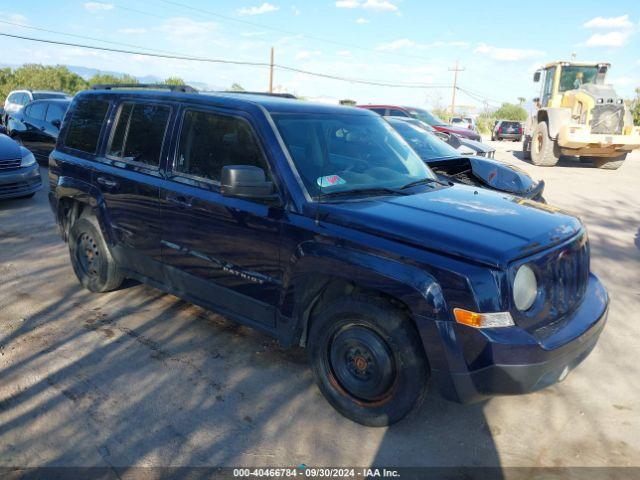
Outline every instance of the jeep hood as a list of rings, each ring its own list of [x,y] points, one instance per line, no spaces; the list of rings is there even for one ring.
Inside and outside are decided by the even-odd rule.
[[[529,255],[559,243],[573,236],[583,228],[578,219],[556,208],[503,193],[464,185],[456,185],[451,187],[441,188],[404,196],[384,196],[319,205],[323,221],[361,230],[371,234],[429,250],[464,258],[474,262],[503,267],[513,260]]]
[[[21,158],[21,153],[19,145],[12,139],[6,135],[0,134],[0,161],[5,160],[13,160]]]

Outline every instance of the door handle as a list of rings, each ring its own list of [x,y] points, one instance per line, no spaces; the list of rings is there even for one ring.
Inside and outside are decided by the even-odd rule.
[[[183,208],[188,208],[192,206],[193,197],[187,197],[180,195],[170,195],[168,196],[167,197],[167,201]]]
[[[101,185],[110,188],[114,188],[118,186],[118,182],[114,181],[116,180],[111,180],[101,176],[97,177],[97,182]]]

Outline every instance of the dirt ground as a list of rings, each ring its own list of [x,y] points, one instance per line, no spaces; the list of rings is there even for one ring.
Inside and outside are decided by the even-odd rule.
[[[588,227],[592,246],[592,270],[601,277],[612,298],[609,321],[594,352],[563,383],[531,395],[495,398],[480,404],[464,406],[446,401],[433,392],[420,410],[392,428],[367,428],[345,420],[325,401],[314,384],[302,350],[285,351],[267,337],[145,285],[130,284],[116,292],[99,295],[82,290],[73,273],[65,244],[58,237],[43,188],[33,199],[0,202],[0,466],[207,466],[378,465],[401,466],[446,465],[489,466],[640,466],[640,201],[640,153],[633,154],[619,171],[602,171],[577,162],[565,161],[555,168],[539,168],[522,161],[515,152],[521,144],[495,141],[498,159],[520,166],[536,178],[545,179],[547,201],[580,215]]]

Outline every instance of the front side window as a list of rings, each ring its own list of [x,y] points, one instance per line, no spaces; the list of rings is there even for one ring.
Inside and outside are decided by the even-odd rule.
[[[433,173],[390,125],[378,116],[343,114],[330,115],[324,114],[273,114],[273,118],[309,194],[313,197],[336,192],[373,189],[398,188],[415,181],[434,177]]]
[[[159,166],[161,152],[170,115],[170,108],[165,105],[136,103],[124,103],[120,107],[117,117],[114,132],[108,150],[108,156],[117,158],[127,161],[140,163],[155,167]]]
[[[27,114],[27,115],[34,120],[44,120],[47,108],[47,104],[44,102],[38,102],[31,105]]]
[[[64,115],[66,111],[67,105],[63,104],[55,103],[50,103],[46,113],[46,116],[45,120],[50,123],[57,121],[62,122]]]
[[[228,165],[250,165],[260,167],[268,174],[268,168],[260,146],[250,126],[245,120],[230,116],[205,111],[187,110],[184,115],[179,144],[178,156],[173,171],[215,181],[220,181],[222,167]]]
[[[72,112],[64,143],[66,147],[92,154],[96,153],[102,127],[105,121],[109,106],[109,102],[105,100],[87,98],[76,102]]]

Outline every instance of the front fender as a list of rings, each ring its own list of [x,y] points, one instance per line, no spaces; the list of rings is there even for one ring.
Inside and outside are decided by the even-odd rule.
[[[113,231],[104,199],[99,189],[88,182],[76,178],[64,176],[59,176],[56,183],[55,188],[52,192],[52,204],[59,226],[62,222],[60,204],[65,199],[74,201],[80,204],[89,206],[96,217],[100,226],[105,239],[109,245],[113,245],[115,241],[115,236]]]
[[[314,242],[305,242],[299,246],[290,263],[289,269],[284,278],[284,291],[292,289],[310,275],[321,275],[332,278],[342,279],[354,283],[363,288],[383,292],[404,303],[410,310],[414,317],[418,316],[443,320],[447,318],[447,307],[442,290],[434,277],[428,273],[410,265],[369,253],[345,247]],[[292,317],[294,305],[290,303],[283,305],[282,314]]]
[[[567,124],[571,122],[571,108],[562,107],[560,108],[548,108],[544,110],[548,123],[549,135],[551,139],[556,139],[562,126]],[[537,116],[540,117],[540,111]]]

